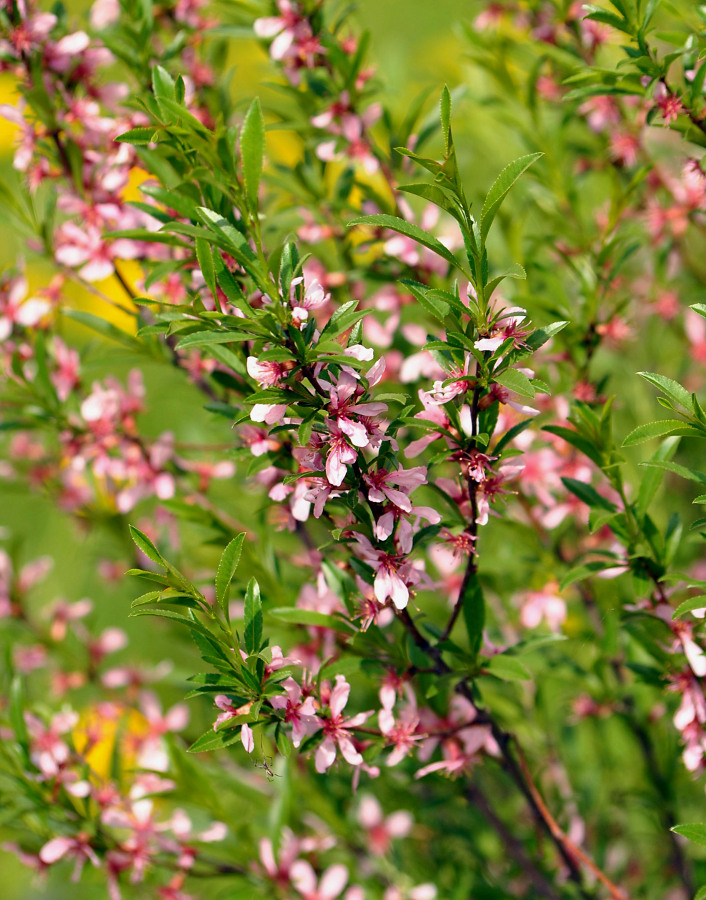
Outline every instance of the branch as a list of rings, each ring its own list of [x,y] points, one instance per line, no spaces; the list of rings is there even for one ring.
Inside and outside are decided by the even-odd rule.
[[[483,793],[476,787],[469,785],[466,789],[466,796],[469,802],[480,811],[497,832],[503,842],[505,851],[509,854],[523,871],[542,897],[546,900],[561,900],[561,896],[542,871],[528,855],[520,841],[513,835],[502,820],[495,814]]]

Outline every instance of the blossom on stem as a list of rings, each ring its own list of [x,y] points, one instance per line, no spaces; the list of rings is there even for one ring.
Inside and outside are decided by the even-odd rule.
[[[292,741],[295,748],[299,747],[302,740],[306,737],[316,732],[321,726],[321,722],[316,716],[317,708],[315,699],[311,696],[304,696],[301,686],[290,676],[281,684],[287,694],[283,695],[276,695],[270,698],[271,705],[275,710],[284,710],[284,721],[292,726]]]
[[[335,761],[338,748],[346,761],[353,766],[360,766],[363,762],[363,757],[356,749],[351,736],[350,729],[362,725],[372,713],[372,711],[359,713],[347,719],[343,717],[342,713],[348,701],[350,693],[350,686],[343,675],[337,675],[335,685],[328,698],[328,717],[319,713],[324,734],[324,739],[317,749],[315,756],[315,767],[317,772],[324,773]]]

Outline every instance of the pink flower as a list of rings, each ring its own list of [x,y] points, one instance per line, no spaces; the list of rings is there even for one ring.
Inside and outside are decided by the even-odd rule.
[[[290,876],[296,890],[305,900],[335,900],[344,889],[348,880],[348,871],[343,864],[334,864],[325,871],[318,883],[314,869],[306,860],[297,860],[290,869]]]
[[[90,844],[88,835],[83,832],[74,837],[62,836],[53,838],[42,847],[39,852],[39,859],[46,865],[51,865],[66,857],[75,857],[76,864],[72,878],[74,882],[79,880],[84,865],[87,859],[96,867],[100,867],[100,862]]]
[[[83,230],[77,225],[70,221],[62,224],[57,231],[55,257],[60,264],[77,269],[82,277],[91,282],[102,280],[111,276],[114,271],[114,258],[133,259],[141,254],[136,242],[126,239],[120,239],[110,242],[106,241],[101,230],[96,225],[86,224]]]
[[[269,361],[259,362],[256,357],[250,356],[247,359],[247,368],[248,374],[262,386],[265,387],[276,386],[286,374],[286,369],[283,364],[275,361]]]
[[[384,603],[389,597],[398,609],[406,608],[409,598],[409,585],[418,581],[419,575],[404,557],[411,549],[412,537],[409,522],[400,522],[407,527],[402,529],[397,537],[402,539],[400,545],[400,552],[395,554],[374,547],[364,535],[355,535],[361,557],[376,571],[373,586],[375,597],[380,603]]]
[[[44,725],[42,721],[31,713],[24,713],[30,737],[30,758],[45,778],[52,778],[58,775],[61,768],[68,762],[70,754],[68,745],[61,739],[61,735],[68,733],[77,725],[79,718],[77,713],[69,710],[55,714],[52,718],[48,727]]]
[[[328,420],[330,433],[328,454],[325,467],[327,478],[330,484],[337,487],[341,485],[346,475],[346,466],[355,462],[358,456],[357,451],[350,446],[342,430],[332,420]]]
[[[379,503],[388,501],[404,512],[411,512],[412,507],[408,494],[426,482],[426,467],[420,466],[405,470],[401,467],[395,472],[389,472],[383,468],[379,468],[375,473],[364,475],[364,480],[369,487],[368,498],[369,502]],[[403,490],[398,490],[389,486],[396,483]]]
[[[281,684],[287,695],[277,695],[270,698],[272,708],[285,711],[284,721],[292,725],[292,739],[294,747],[298,748],[304,738],[314,733],[321,727],[321,723],[316,716],[317,709],[315,699],[310,696],[303,699],[303,693],[301,687],[293,678],[289,677]]]
[[[274,60],[282,60],[290,51],[294,42],[305,39],[311,35],[310,25],[298,10],[296,5],[288,0],[278,0],[278,7],[281,15],[277,17],[265,17],[256,19],[253,26],[257,37],[265,39],[274,38],[270,48],[270,54]]]
[[[552,632],[559,632],[567,614],[566,603],[558,594],[558,583],[549,581],[540,591],[528,592],[523,601],[520,617],[522,624],[528,628],[535,628],[544,620]]]
[[[365,830],[370,852],[376,855],[384,855],[388,850],[393,838],[401,838],[408,835],[413,825],[413,817],[408,811],[401,810],[384,817],[382,809],[377,799],[370,795],[364,795],[361,799],[358,811],[358,821]]]
[[[28,288],[26,278],[22,275],[18,275],[0,284],[0,341],[7,339],[13,331],[13,326],[18,325],[22,327],[36,327],[40,322],[51,310],[51,305],[47,300],[38,298],[25,299]]]
[[[142,768],[163,772],[167,771],[169,765],[168,758],[162,738],[167,732],[177,732],[183,730],[189,722],[189,711],[185,704],[177,704],[166,713],[162,713],[161,706],[155,694],[150,691],[143,691],[140,696],[140,707],[147,721],[148,729],[147,734],[140,738],[140,745],[136,764]]]
[[[349,729],[362,725],[372,713],[372,711],[360,713],[348,719],[343,719],[342,712],[346,705],[350,694],[350,686],[343,675],[336,675],[336,684],[331,692],[328,704],[329,714],[327,718],[321,717],[325,737],[317,749],[315,756],[315,767],[317,772],[323,773],[332,765],[336,758],[338,748],[346,761],[353,766],[360,766],[363,762],[363,756],[356,750]]]

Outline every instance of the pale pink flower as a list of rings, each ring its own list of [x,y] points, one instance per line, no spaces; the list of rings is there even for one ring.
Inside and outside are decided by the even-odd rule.
[[[553,581],[548,583],[539,591],[527,592],[523,600],[520,616],[521,623],[528,628],[535,628],[544,620],[552,632],[559,632],[567,614],[565,601],[558,593],[558,583]]]
[[[341,485],[346,476],[346,466],[357,461],[358,452],[348,442],[344,433],[333,421],[329,419],[329,429],[330,433],[329,444],[329,451],[327,456],[325,468],[327,478],[331,485],[337,487]]]
[[[270,698],[271,706],[275,709],[284,711],[284,721],[292,725],[292,741],[295,748],[299,747],[302,740],[306,737],[316,732],[321,726],[320,720],[316,717],[317,707],[316,702],[312,696],[303,697],[302,689],[293,678],[289,677],[281,685],[286,690],[286,695],[276,695]]]
[[[356,750],[349,730],[363,724],[373,711],[364,712],[347,719],[343,717],[342,712],[348,701],[350,690],[350,686],[343,675],[336,675],[336,684],[330,694],[328,705],[329,715],[326,719],[321,715],[324,739],[317,749],[315,756],[316,772],[323,773],[332,765],[336,758],[338,748],[346,761],[353,766],[360,766],[363,762],[363,756]]]
[[[411,830],[413,823],[413,817],[408,811],[400,810],[384,817],[382,809],[376,798],[371,795],[365,795],[361,798],[358,810],[358,822],[365,829],[369,851],[376,855],[384,855],[389,849],[393,838],[402,838],[407,836]]]
[[[318,882],[314,869],[306,860],[298,860],[291,866],[290,876],[296,890],[305,900],[334,900],[340,896],[345,887],[348,880],[348,870],[343,864],[334,864],[326,870]]]
[[[76,863],[72,879],[75,882],[79,880],[84,864],[88,859],[94,867],[100,867],[100,861],[91,846],[89,836],[83,832],[74,837],[62,836],[53,838],[42,847],[39,852],[39,859],[46,865],[51,865],[66,857],[75,857]]]

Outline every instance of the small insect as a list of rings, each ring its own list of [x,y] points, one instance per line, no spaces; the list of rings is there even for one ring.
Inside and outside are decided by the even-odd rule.
[[[267,775],[269,780],[271,780],[275,777],[281,777],[271,769],[273,758],[264,754],[262,740],[261,741],[261,747],[262,761],[253,760],[253,765],[257,768],[264,769]]]

